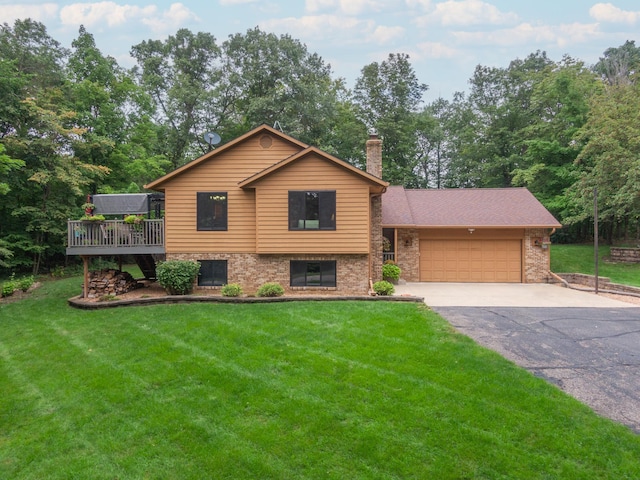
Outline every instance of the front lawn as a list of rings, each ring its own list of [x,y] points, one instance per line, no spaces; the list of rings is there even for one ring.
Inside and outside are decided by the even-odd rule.
[[[593,245],[576,245],[554,244],[551,247],[551,270],[555,273],[580,273],[592,275],[595,273],[595,258]],[[610,246],[599,246],[599,276],[608,277],[615,283],[637,286],[640,286],[640,264],[611,263],[606,261],[610,253]]]
[[[422,305],[386,302],[321,302],[242,305],[228,304],[165,305],[85,311],[68,308],[65,299],[79,293],[80,278],[46,283],[26,300],[0,304],[0,478],[15,479],[200,479],[204,478],[361,479],[623,479],[640,478],[640,438],[624,427],[602,418],[556,388],[451,330],[447,323]]]

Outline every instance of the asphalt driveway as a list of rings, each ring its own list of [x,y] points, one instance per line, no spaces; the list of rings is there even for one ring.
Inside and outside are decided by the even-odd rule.
[[[631,304],[588,293],[545,284],[467,284],[413,283],[398,286],[395,293],[417,295],[425,298],[425,303],[439,313],[460,332],[552,383],[589,406],[602,415],[629,426],[640,434],[640,308]]]

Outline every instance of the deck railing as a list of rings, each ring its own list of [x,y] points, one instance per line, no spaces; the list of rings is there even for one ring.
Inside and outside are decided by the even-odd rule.
[[[388,261],[388,260],[395,261],[395,253],[393,252],[383,252],[383,262]]]
[[[164,247],[164,219],[159,219],[145,220],[138,224],[128,224],[121,220],[109,220],[100,222],[73,220],[68,221],[68,244],[67,253],[73,253],[77,250],[83,253],[93,250],[105,250],[122,249],[124,254],[126,250],[134,250],[142,251],[147,248],[156,251]]]

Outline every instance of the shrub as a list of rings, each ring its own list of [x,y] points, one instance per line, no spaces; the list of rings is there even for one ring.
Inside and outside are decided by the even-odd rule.
[[[27,292],[32,285],[33,285],[35,280],[33,276],[25,276],[18,280],[16,283],[17,288],[18,288],[24,292]]]
[[[13,274],[12,274],[9,280],[5,281],[2,285],[1,290],[2,297],[7,297],[13,294],[17,287],[17,283],[15,279]]]
[[[382,296],[387,296],[391,295],[395,292],[395,288],[390,282],[382,280],[384,281],[379,281],[373,284],[373,289],[376,294]]]
[[[270,282],[264,284],[260,287],[256,293],[258,297],[278,297],[284,295],[284,288],[277,283],[268,283]]]
[[[135,215],[131,214],[126,216],[125,217],[123,221],[127,224],[140,224],[144,221],[144,217],[141,215]]]
[[[382,267],[382,275],[384,279],[390,279],[396,282],[399,278],[402,270],[397,265],[390,263],[385,263]]]
[[[195,281],[199,272],[200,264],[195,261],[189,261],[174,260],[162,262],[158,265],[156,271],[159,284],[171,295],[185,295],[191,293]]]
[[[232,284],[227,284],[222,287],[221,290],[222,295],[228,297],[239,297],[243,292],[241,285],[237,283],[230,283]]]

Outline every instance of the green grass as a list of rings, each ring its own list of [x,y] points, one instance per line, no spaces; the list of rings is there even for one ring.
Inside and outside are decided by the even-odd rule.
[[[27,299],[0,305],[0,479],[200,479],[204,478],[255,479],[625,479],[640,478],[640,438],[626,428],[601,417],[556,388],[451,330],[447,323],[422,305],[386,302],[322,302],[242,305],[222,304],[167,305],[84,311],[68,308],[65,299],[80,292],[80,278],[45,283]]]
[[[565,245],[555,244],[551,246],[551,270],[555,273],[580,273],[592,275],[595,273],[595,262],[594,247],[591,245]],[[610,255],[610,246],[599,246],[599,275],[605,277],[609,277],[613,283],[640,286],[640,264],[610,263],[604,260]]]

